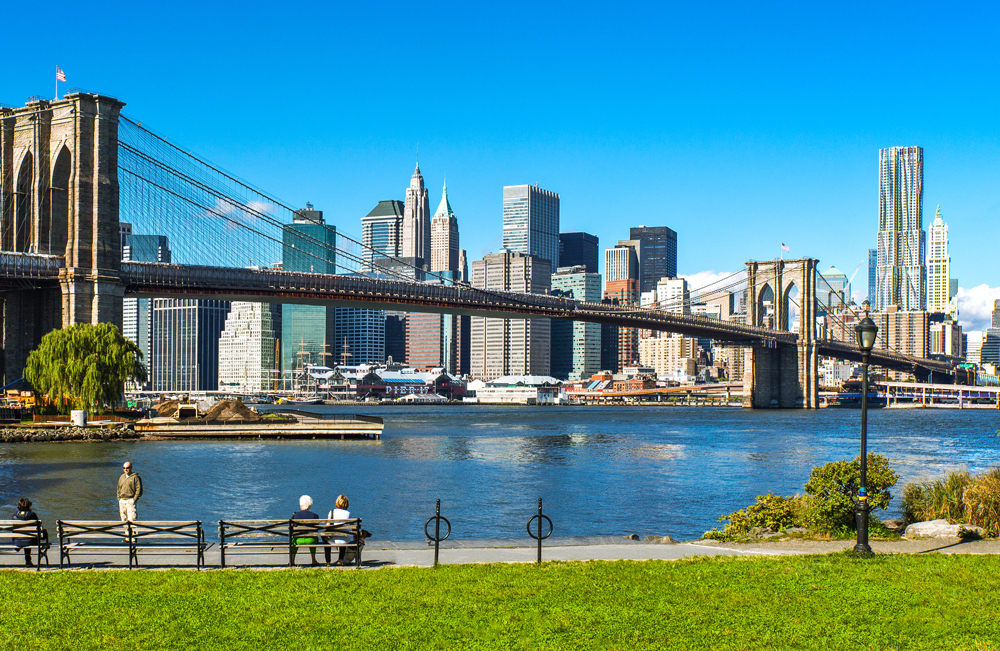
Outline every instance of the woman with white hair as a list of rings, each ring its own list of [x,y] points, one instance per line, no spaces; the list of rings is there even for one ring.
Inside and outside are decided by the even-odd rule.
[[[301,495],[299,502],[300,510],[293,513],[292,520],[313,520],[320,519],[318,515],[310,510],[313,503],[312,497],[306,495]],[[313,545],[317,543],[316,537],[301,537],[295,539],[294,543],[291,548],[290,557],[290,564],[295,565],[295,557],[298,545]],[[316,547],[310,547],[309,549],[311,556],[311,565],[317,566],[316,551]]]

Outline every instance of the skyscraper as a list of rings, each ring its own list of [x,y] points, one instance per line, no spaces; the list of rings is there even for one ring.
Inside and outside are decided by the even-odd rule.
[[[336,338],[334,344],[330,346],[331,359],[338,364],[354,365],[383,363],[385,359],[385,339],[386,311],[361,308],[338,307],[331,310],[335,312],[335,324]],[[398,362],[402,360],[393,359]]]
[[[470,280],[467,258],[467,252],[463,249],[459,249],[459,261],[458,270],[460,273],[460,280],[467,282]]]
[[[364,249],[362,255],[365,271],[370,271],[374,268],[373,263],[374,259],[381,257],[397,257],[402,255],[402,231],[404,208],[403,202],[396,200],[385,200],[380,202],[362,220],[362,241]]]
[[[539,188],[537,184],[533,186],[529,185],[507,186],[503,187],[503,248],[512,252],[536,256],[549,262],[552,268],[559,267],[559,224],[560,214],[558,194]]]
[[[927,263],[927,311],[933,313],[948,313],[950,309],[951,298],[950,287],[950,263],[948,225],[944,222],[938,205],[934,219],[929,229],[929,241]]]
[[[123,301],[123,336],[135,343],[143,353],[143,362],[146,366],[148,378],[144,389],[151,386],[153,361],[151,348],[153,319],[152,300],[148,298],[133,298],[125,297]],[[171,254],[166,236],[133,234],[131,224],[121,223],[122,245],[122,261],[129,261],[171,263]]]
[[[639,280],[639,262],[635,245],[631,247],[629,241],[621,241],[615,246],[607,249],[605,254],[606,260],[605,268],[606,278],[608,282],[632,279]]]
[[[585,266],[586,273],[599,274],[599,241],[597,236],[583,232],[559,233],[559,267]]]
[[[876,310],[883,311],[894,305],[903,311],[926,310],[926,287],[927,279],[924,232],[922,228],[923,172],[923,151],[920,146],[880,148],[879,226],[877,256]]]
[[[654,290],[658,281],[663,277],[673,278],[677,276],[677,233],[668,227],[652,227],[640,226],[630,228],[629,240],[639,242],[638,256],[639,266],[640,293]]]
[[[869,249],[868,262],[868,275],[867,298],[871,306],[875,307],[875,300],[877,281],[877,249]]]
[[[431,253],[430,268],[432,272],[443,271],[460,271],[459,248],[459,233],[457,219],[448,199],[446,183],[443,188],[441,201],[435,213],[431,223]]]
[[[292,304],[283,306],[281,324],[282,371],[286,374],[307,364],[326,365],[334,343],[334,315],[332,307]],[[325,224],[322,211],[314,210],[311,204],[307,204],[305,209],[294,212],[292,224],[285,226],[283,234],[283,271],[331,274],[336,273],[336,230],[334,226]]]
[[[279,339],[281,335],[281,318],[282,308],[280,304],[249,302],[233,302],[219,340],[219,367],[218,390],[251,393],[266,391],[276,388],[280,370]]]
[[[551,321],[551,376],[561,379],[578,380],[588,378],[601,370],[601,325],[560,319]],[[597,303],[601,300],[602,286],[601,276],[596,273],[589,273],[585,264],[571,267],[560,267],[552,277],[552,294],[564,296],[573,300]]]
[[[424,185],[424,181],[417,164],[409,186],[406,191],[403,221],[402,226],[402,256],[420,258],[424,264],[429,264],[431,256],[431,218],[429,210],[429,197],[428,192]]]
[[[151,386],[153,391],[168,392],[213,391],[218,389],[219,353],[219,338],[230,308],[228,301],[163,298],[153,298],[152,357],[152,375]]]
[[[821,310],[831,310],[849,304],[851,300],[851,286],[848,276],[832,265],[825,271],[821,272],[817,271],[816,284],[817,299]]]
[[[640,247],[640,241],[618,241],[616,246],[606,249],[605,256],[606,283],[603,302],[626,306],[639,306],[639,280],[640,264],[638,256]],[[638,361],[638,331],[634,328],[610,326],[602,328],[602,366],[604,370],[618,371],[622,368]],[[615,342],[612,347],[612,336]]]
[[[472,316],[471,323],[470,364],[472,377],[488,381],[505,375],[550,375],[550,319],[512,319],[477,317]],[[488,255],[472,264],[472,287],[505,291],[542,294],[549,290],[551,281],[551,268],[549,260],[532,255],[504,251],[499,253]]]

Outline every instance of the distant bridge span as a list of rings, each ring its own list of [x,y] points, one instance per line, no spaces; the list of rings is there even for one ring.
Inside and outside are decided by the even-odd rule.
[[[453,313],[495,318],[541,318],[564,319],[675,333],[746,346],[795,346],[800,338],[798,333],[753,326],[693,315],[681,315],[655,310],[579,302],[561,297],[477,289],[459,285],[451,286],[350,276],[236,268],[133,262],[121,262],[119,277],[126,295],[137,297],[181,297],[223,300],[307,304],[397,310],[404,308],[420,312]],[[64,264],[61,256],[0,252],[0,272],[6,284],[58,284]],[[944,374],[953,370],[950,364],[933,360],[909,357],[890,350],[876,349],[872,351],[871,363],[888,368],[910,372],[915,370]],[[860,362],[860,353],[855,345],[836,341],[817,341],[819,355]]]

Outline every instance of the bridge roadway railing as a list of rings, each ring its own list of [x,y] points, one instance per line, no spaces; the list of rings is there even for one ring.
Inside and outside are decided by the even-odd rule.
[[[0,251],[0,276],[9,279],[58,279],[59,271],[65,264],[63,257],[50,255],[7,251]]]
[[[559,318],[678,333],[744,344],[758,343],[795,345],[797,334],[754,327],[697,316],[675,314],[648,309],[579,302],[561,297],[477,289],[460,285],[448,285],[375,279],[365,277],[248,269],[135,262],[122,262],[121,275],[127,293],[142,296],[175,296],[179,294],[213,297],[225,300],[262,300],[281,303],[304,302],[318,304],[334,301],[349,305],[373,307],[410,305],[414,311],[455,312],[490,317]]]
[[[275,302],[296,302],[304,298],[319,302],[334,300],[362,304],[405,304],[433,311],[455,311],[487,316],[502,315],[562,318],[698,336],[737,344],[794,345],[799,337],[794,333],[760,328],[693,315],[679,315],[651,309],[580,302],[558,297],[474,289],[468,287],[394,281],[359,277],[234,268],[122,262],[121,275],[127,291],[134,294],[159,295],[191,294],[212,296],[231,295],[234,300],[272,297]],[[65,264],[62,256],[6,251],[0,251],[0,280],[56,280]],[[954,367],[946,362],[914,357],[884,349],[873,349],[870,362],[883,367],[909,371],[917,367],[940,373],[953,373]],[[860,353],[853,343],[829,340],[818,342],[819,354],[845,360],[860,361]]]
[[[870,362],[874,365],[901,371],[912,372],[918,368],[939,373],[949,374],[954,372],[955,368],[953,364],[936,360],[910,356],[891,350],[880,348],[874,348],[870,356]],[[817,346],[819,355],[837,358],[842,360],[860,362],[862,361],[860,352],[856,344],[831,340],[817,342]]]

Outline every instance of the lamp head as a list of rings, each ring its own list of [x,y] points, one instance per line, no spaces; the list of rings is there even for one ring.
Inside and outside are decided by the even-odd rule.
[[[855,326],[856,340],[859,347],[865,354],[870,353],[875,343],[878,331],[878,327],[868,315],[868,311],[870,307],[869,301],[865,300],[862,307],[865,309],[865,317]]]

